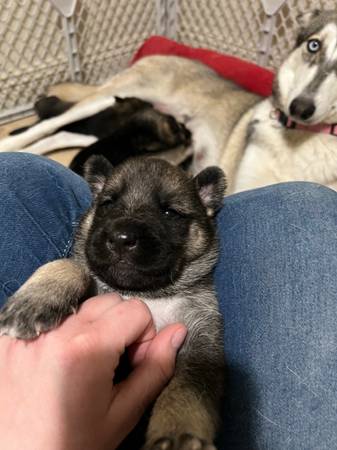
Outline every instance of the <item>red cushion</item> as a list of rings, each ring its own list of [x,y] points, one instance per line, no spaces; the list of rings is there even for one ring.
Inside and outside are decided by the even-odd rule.
[[[269,96],[271,93],[274,74],[269,70],[247,61],[236,57],[219,53],[215,51],[199,48],[195,48],[187,46],[161,36],[153,36],[145,41],[134,56],[133,61],[145,56],[157,54],[175,55],[198,60],[209,66],[224,78],[229,79],[246,89],[262,96]]]

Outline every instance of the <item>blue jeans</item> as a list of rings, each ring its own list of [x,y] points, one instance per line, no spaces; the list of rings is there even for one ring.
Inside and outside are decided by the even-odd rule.
[[[216,287],[224,320],[225,352],[228,368],[227,397],[224,404],[222,435],[219,439],[219,448],[229,450],[332,450],[337,448],[337,211],[337,193],[324,187],[308,183],[287,183],[234,195],[226,198],[218,219],[221,252],[215,275]],[[1,303],[20,286],[37,267],[46,262],[69,255],[75,229],[80,216],[90,204],[91,196],[87,184],[75,174],[50,160],[26,154],[0,154],[0,222],[1,236],[0,299]]]

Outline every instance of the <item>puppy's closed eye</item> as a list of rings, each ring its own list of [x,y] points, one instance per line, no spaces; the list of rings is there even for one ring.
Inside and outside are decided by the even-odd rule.
[[[160,208],[163,215],[168,218],[173,219],[187,218],[188,217],[186,213],[180,210],[170,206],[162,205]]]
[[[115,205],[117,198],[118,197],[110,197],[101,200],[98,205],[99,208],[103,208],[112,207]]]
[[[116,204],[120,197],[120,194],[116,192],[114,193],[110,193],[102,196],[98,203],[98,207],[101,208],[113,207]]]

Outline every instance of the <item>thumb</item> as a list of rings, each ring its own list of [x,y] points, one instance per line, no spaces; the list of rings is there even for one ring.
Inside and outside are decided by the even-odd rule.
[[[182,324],[176,324],[168,326],[160,331],[153,339],[147,348],[146,353],[142,360],[126,379],[114,387],[115,392],[110,409],[109,415],[114,426],[114,430],[121,430],[121,434],[120,439],[122,440],[126,435],[137,423],[147,407],[158,395],[165,386],[174,373],[175,363],[177,353],[186,338],[187,328]]]

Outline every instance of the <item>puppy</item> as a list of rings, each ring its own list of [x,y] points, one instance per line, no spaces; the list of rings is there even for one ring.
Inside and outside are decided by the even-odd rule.
[[[176,164],[186,164],[191,154],[190,148],[191,138],[190,132],[181,124],[176,121],[172,116],[156,111],[150,103],[134,98],[121,99],[117,97],[114,105],[88,117],[70,123],[59,128],[56,135],[41,141],[29,149],[37,153],[46,152],[56,147],[87,146],[84,150],[80,151],[71,162],[70,168],[82,176],[84,163],[90,156],[102,154],[114,165],[132,156],[148,155],[152,156],[155,152],[158,156]],[[40,121],[50,119],[66,112],[73,106],[72,102],[61,101],[57,96],[41,97],[33,106]],[[32,126],[13,130],[11,134],[16,135],[28,130]]]
[[[188,168],[192,156],[190,148],[191,140],[191,133],[170,115],[163,114],[153,108],[151,104],[132,98],[122,100],[118,98],[116,108],[111,108],[114,112],[114,120],[106,120],[103,116],[98,122],[102,132],[98,134],[98,141],[81,150],[73,159],[70,164],[70,168],[82,176],[85,163],[92,155],[104,155],[114,166],[131,157],[141,155],[165,159],[173,164]],[[143,105],[136,110],[133,110],[123,116],[120,110],[120,104],[125,108],[131,106],[137,102]],[[74,127],[75,123],[70,126]]]
[[[215,226],[215,214],[222,203],[225,187],[224,173],[218,167],[208,167],[192,179],[183,170],[162,160],[139,158],[130,159],[113,168],[103,157],[92,157],[86,164],[84,174],[92,189],[94,200],[92,206],[82,219],[76,236],[72,258],[51,262],[41,267],[7,302],[0,314],[0,333],[24,339],[31,339],[59,324],[62,319],[77,310],[83,300],[96,293],[117,291],[126,299],[132,296],[140,297],[150,307],[157,330],[172,322],[181,321],[187,325],[189,333],[177,360],[176,374],[155,403],[146,433],[145,450],[192,449],[211,450],[217,426],[224,375],[222,325],[212,284],[212,271],[217,258],[217,240]]]

